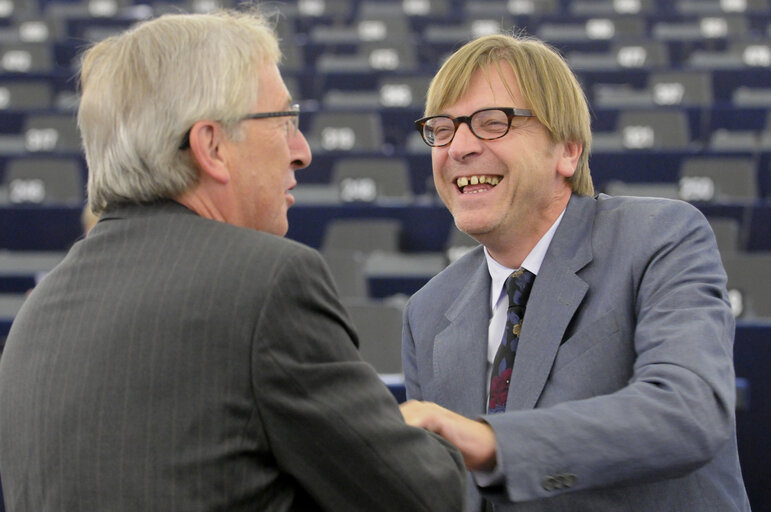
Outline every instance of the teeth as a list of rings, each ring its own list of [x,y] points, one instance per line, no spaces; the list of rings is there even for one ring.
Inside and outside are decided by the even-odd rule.
[[[494,186],[498,184],[500,180],[500,178],[496,176],[485,176],[484,175],[480,176],[459,177],[456,182],[457,186],[460,188],[466,187],[467,185],[488,184]]]

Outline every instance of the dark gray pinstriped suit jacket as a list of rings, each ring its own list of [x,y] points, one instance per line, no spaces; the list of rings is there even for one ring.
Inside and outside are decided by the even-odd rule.
[[[289,240],[201,218],[175,202],[121,208],[105,215],[100,222],[36,288],[15,320],[0,365],[0,466],[8,512],[125,511],[442,510],[460,510],[464,491],[463,465],[457,453],[436,436],[404,425],[394,399],[355,350],[356,337],[318,252]]]

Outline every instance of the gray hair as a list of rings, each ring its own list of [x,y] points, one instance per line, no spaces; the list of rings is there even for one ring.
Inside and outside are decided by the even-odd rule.
[[[143,202],[175,197],[197,184],[198,176],[187,152],[178,149],[192,125],[202,119],[219,121],[230,136],[238,136],[237,121],[257,99],[256,85],[260,69],[267,63],[278,63],[281,56],[275,32],[265,17],[257,12],[223,10],[207,14],[170,14],[140,23],[128,31],[101,41],[87,50],[83,56],[81,71],[81,97],[78,119],[89,171],[88,184],[89,207],[96,215],[117,204],[129,202]]]

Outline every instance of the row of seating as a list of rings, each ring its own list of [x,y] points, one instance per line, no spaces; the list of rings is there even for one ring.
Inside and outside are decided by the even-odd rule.
[[[771,106],[739,109],[713,108],[646,108],[632,105],[628,108],[593,108],[594,138],[592,152],[598,153],[628,150],[676,150],[721,152],[732,151],[758,152],[771,151]],[[301,118],[301,126],[313,149],[324,152],[370,152],[391,154],[402,150],[408,153],[427,153],[428,149],[414,129],[412,121],[422,114],[415,108],[384,110],[357,107],[355,91],[340,92],[339,105],[334,108],[321,108],[311,103]],[[74,114],[70,112],[6,112],[0,114],[5,123],[0,134],[0,155],[15,155],[44,152],[69,152],[80,155],[81,145]],[[621,102],[626,98],[634,98],[637,93],[628,90],[618,94],[615,101]],[[344,108],[342,104],[345,95],[351,99],[352,107]],[[679,87],[663,88],[666,95]]]
[[[478,0],[470,3],[465,0],[284,0],[285,12],[306,17],[330,17],[344,19],[376,12],[402,13],[412,16],[452,17],[460,15],[471,16],[481,13],[548,16],[546,15],[569,15],[573,16],[625,14],[646,15],[678,15],[740,13],[766,13],[769,5],[767,0],[511,0],[507,2],[497,2],[493,0]],[[17,16],[24,13],[33,13],[64,6],[88,8],[86,12],[94,16],[108,17],[116,15],[124,7],[140,4],[184,6],[192,11],[209,10],[214,5],[236,5],[236,0],[222,0],[215,2],[211,0],[9,0],[3,0],[0,17]]]
[[[597,189],[613,195],[650,195],[717,204],[750,204],[768,197],[768,187],[771,180],[771,154],[767,155],[764,165],[751,156],[687,155],[669,169],[663,169],[641,176],[634,175],[638,168],[623,168],[624,162],[631,162],[634,157],[620,152],[621,159],[608,159],[604,165],[593,165],[600,156],[590,159]],[[320,157],[312,169],[298,173],[299,186],[293,191],[299,205],[335,205],[347,203],[393,205],[398,206],[435,201],[431,171],[430,158],[424,155],[418,158],[352,155],[348,156]],[[37,157],[19,156],[15,158],[0,159],[0,204],[63,205],[80,205],[84,203],[86,172],[82,157],[41,156]]]

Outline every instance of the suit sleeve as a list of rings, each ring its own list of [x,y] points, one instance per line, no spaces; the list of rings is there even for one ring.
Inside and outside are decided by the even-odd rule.
[[[315,251],[303,248],[288,254],[276,270],[265,305],[254,332],[252,363],[254,391],[259,413],[278,465],[298,482],[324,510],[443,511],[461,510],[465,492],[463,461],[456,450],[437,436],[405,424],[395,400],[370,365],[361,360],[356,349],[356,336],[338,299],[330,276],[322,259]]]
[[[402,342],[402,364],[405,381],[406,393],[407,399],[418,400],[423,400],[423,394],[420,385],[417,366],[416,348],[409,321],[409,310],[412,302],[408,302],[403,315]]]
[[[484,417],[495,430],[502,454],[506,483],[503,492],[510,501],[524,501],[554,496],[565,492],[608,487],[682,476],[708,463],[726,443],[734,431],[734,377],[732,359],[734,320],[725,294],[725,275],[713,236],[704,217],[693,208],[680,204],[645,221],[649,227],[635,247],[637,251],[632,257],[627,279],[638,280],[628,306],[636,319],[628,339],[616,339],[617,343],[632,343],[635,355],[631,376],[626,386],[614,392],[531,410],[515,411]],[[560,474],[571,484],[560,488],[545,489],[544,475]],[[581,375],[584,381],[591,382],[592,375]],[[611,366],[602,371],[615,371]]]

